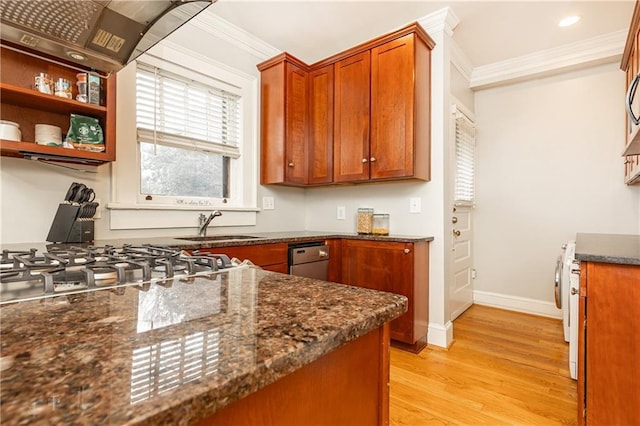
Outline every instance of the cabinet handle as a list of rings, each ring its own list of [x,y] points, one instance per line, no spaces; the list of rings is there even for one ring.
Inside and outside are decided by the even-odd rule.
[[[294,167],[294,163],[293,162],[289,162],[288,164],[288,168],[289,167],[293,168]]]
[[[370,160],[370,162],[375,162],[376,160],[376,158],[375,157],[371,157]]]
[[[365,158],[364,157],[361,161],[363,162],[361,163],[366,163],[369,161]]]
[[[410,253],[410,249],[406,248],[402,251],[406,254],[409,254]]]

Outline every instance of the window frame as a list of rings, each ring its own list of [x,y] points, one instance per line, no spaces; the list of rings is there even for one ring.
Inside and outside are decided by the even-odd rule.
[[[215,222],[219,226],[247,226],[256,224],[258,172],[259,75],[247,73],[171,43],[160,43],[138,59],[144,63],[166,69],[170,72],[180,72],[183,67],[195,70],[206,70],[208,79],[237,91],[242,95],[242,126],[241,157],[236,161],[230,161],[231,198],[210,202],[196,199],[178,204],[164,203],[160,200],[139,200],[140,164],[140,152],[137,139],[136,106],[136,66],[135,61],[118,72],[116,133],[117,137],[117,161],[110,164],[111,172],[111,202],[106,205],[110,216],[110,229],[137,229],[180,228],[197,226],[197,217],[193,211],[206,212],[213,208],[227,212]],[[195,71],[184,71],[189,78],[195,75]]]

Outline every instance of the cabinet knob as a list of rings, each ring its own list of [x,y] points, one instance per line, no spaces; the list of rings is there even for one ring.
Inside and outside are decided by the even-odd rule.
[[[402,251],[406,254],[409,254],[410,253],[410,249],[406,248]]]
[[[452,216],[452,223],[455,224],[458,222],[458,218],[454,216],[453,218]]]
[[[370,162],[375,162],[376,160],[376,158],[375,157],[371,157],[370,160]]]
[[[461,234],[462,233],[458,230],[454,230],[453,233],[455,237],[459,237]]]
[[[369,161],[365,158],[364,157],[361,161],[363,162],[361,163],[366,163]]]
[[[579,290],[576,290],[578,289],[572,287],[571,290],[571,295],[575,295],[579,294]]]
[[[288,165],[288,167],[292,167],[290,168],[294,167],[294,163],[293,162],[289,162]]]

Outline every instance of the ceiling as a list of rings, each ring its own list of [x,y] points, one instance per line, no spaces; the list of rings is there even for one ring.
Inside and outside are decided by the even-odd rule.
[[[281,1],[218,0],[208,10],[278,49],[288,52],[309,64],[422,18],[431,13],[444,7],[449,7],[461,22],[454,30],[454,38],[474,67],[485,65],[618,31],[626,31],[630,23],[635,1],[448,1],[313,1],[309,0]],[[583,17],[575,26],[560,28],[557,24],[560,19],[573,14]]]

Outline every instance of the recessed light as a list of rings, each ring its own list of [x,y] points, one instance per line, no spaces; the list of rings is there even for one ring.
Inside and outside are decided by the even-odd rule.
[[[71,58],[75,60],[82,61],[86,60],[86,56],[83,54],[79,52],[73,51],[67,51],[66,54]]]
[[[557,24],[561,27],[567,27],[572,25],[580,21],[581,17],[576,15],[572,16],[570,16],[566,17]]]

